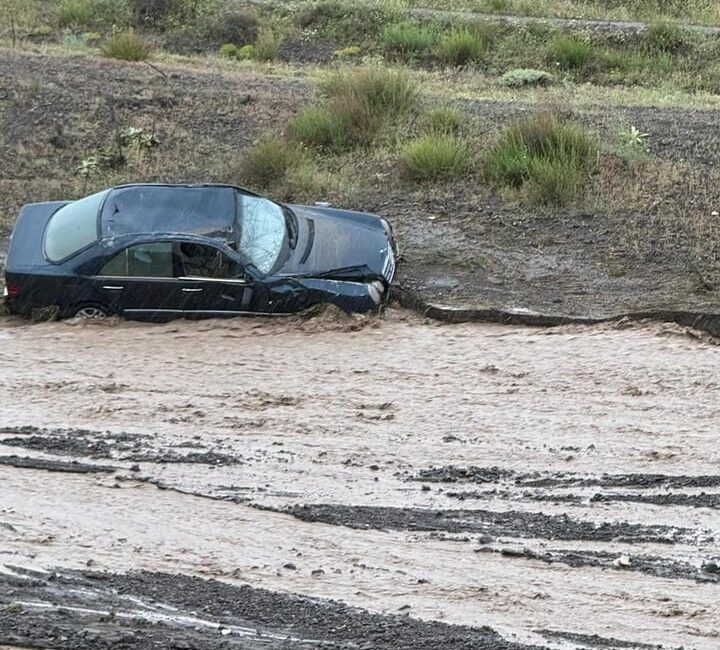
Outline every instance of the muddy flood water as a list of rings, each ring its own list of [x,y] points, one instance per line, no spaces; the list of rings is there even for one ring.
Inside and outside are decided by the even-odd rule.
[[[134,324],[120,321],[33,323],[0,319],[0,648],[476,648],[494,650],[621,648],[720,648],[720,346],[673,325],[645,324],[539,329],[478,324],[442,325],[399,309],[378,318],[347,318],[328,311],[311,318]]]

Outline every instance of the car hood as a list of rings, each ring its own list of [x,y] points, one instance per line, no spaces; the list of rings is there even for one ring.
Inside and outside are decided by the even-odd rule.
[[[290,206],[297,217],[298,231],[297,243],[286,262],[278,271],[277,275],[290,275],[332,277],[338,279],[356,279],[360,280],[384,278],[389,283],[394,272],[394,259],[391,240],[385,222],[376,215],[322,207]]]

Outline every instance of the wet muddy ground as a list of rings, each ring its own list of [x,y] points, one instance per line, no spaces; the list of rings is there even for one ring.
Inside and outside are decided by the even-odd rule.
[[[719,627],[720,533],[717,427],[720,348],[710,339],[674,325],[628,324],[540,329],[484,324],[442,324],[393,308],[381,318],[340,316],[329,309],[313,318],[143,325],[111,320],[105,323],[0,320],[0,646],[58,648],[508,648],[717,648]]]

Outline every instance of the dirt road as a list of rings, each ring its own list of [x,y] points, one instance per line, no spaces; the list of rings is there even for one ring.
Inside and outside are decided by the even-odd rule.
[[[534,329],[475,324],[441,325],[397,309],[382,318],[344,318],[329,311],[314,318],[144,325],[119,322],[30,324],[6,318],[0,325],[0,645],[54,648],[529,648],[718,648],[719,622],[720,449],[717,443],[720,348],[673,325]]]

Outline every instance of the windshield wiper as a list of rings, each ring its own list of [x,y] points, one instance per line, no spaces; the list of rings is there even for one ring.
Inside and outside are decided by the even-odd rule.
[[[296,249],[297,244],[299,229],[297,218],[290,208],[284,204],[281,205],[285,219],[288,232],[289,243],[290,249]]]

